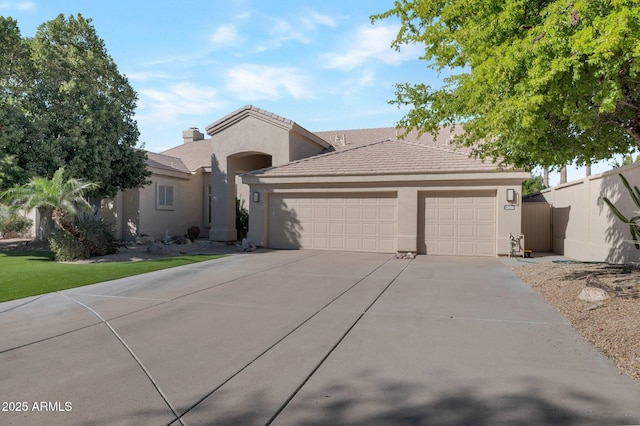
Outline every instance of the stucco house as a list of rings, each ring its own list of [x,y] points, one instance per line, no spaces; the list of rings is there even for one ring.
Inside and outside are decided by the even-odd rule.
[[[183,132],[183,144],[158,154],[148,153],[152,185],[120,193],[108,206],[121,239],[131,239],[140,234],[161,238],[167,235],[183,235],[190,226],[198,226],[204,236],[217,241],[236,240],[235,217],[236,197],[245,201],[250,216],[248,239],[255,245],[281,249],[314,249],[395,253],[400,252],[486,256],[509,254],[509,233],[520,234],[521,218],[520,184],[531,175],[520,170],[501,170],[491,163],[472,158],[463,150],[455,150],[449,143],[453,130],[443,129],[438,138],[410,134],[400,141],[395,128],[310,132],[293,121],[250,105],[241,108],[207,126],[207,137],[194,127]]]

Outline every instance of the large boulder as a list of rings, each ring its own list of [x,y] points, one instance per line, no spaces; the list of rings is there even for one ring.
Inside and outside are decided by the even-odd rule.
[[[147,247],[147,251],[152,254],[161,255],[165,255],[169,253],[169,252],[165,246],[165,245],[159,242],[153,242],[155,243],[150,243]]]
[[[598,302],[606,300],[610,297],[605,290],[600,288],[594,287],[586,287],[582,289],[578,297],[581,300],[588,302]]]

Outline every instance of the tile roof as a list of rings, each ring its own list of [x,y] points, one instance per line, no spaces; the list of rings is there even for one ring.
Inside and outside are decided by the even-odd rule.
[[[211,167],[211,156],[213,151],[211,139],[204,139],[182,144],[164,151],[161,154],[180,158],[189,171],[193,172],[202,167]]]
[[[497,166],[471,157],[465,152],[455,151],[447,147],[433,146],[417,143],[390,139],[378,142],[356,146],[349,149],[342,149],[292,162],[282,166],[263,169],[245,174],[248,175],[262,177],[326,176],[421,174],[480,172],[490,172],[498,170]]]
[[[295,123],[291,120],[252,105],[246,105],[238,109],[223,117],[207,126],[205,129],[208,134],[212,136],[220,129],[232,124],[236,120],[250,114],[255,114],[264,116],[275,121],[284,123],[287,127],[292,127]]]
[[[190,171],[183,162],[180,158],[163,154],[159,154],[147,151],[147,160],[146,162],[149,167],[159,168],[161,169],[170,170],[187,173],[190,173]]]
[[[255,172],[265,176],[288,175],[334,175],[411,173],[418,171],[437,173],[472,170],[495,170],[494,166],[469,157],[470,149],[455,147],[451,142],[452,137],[463,132],[462,126],[443,127],[436,138],[429,134],[419,135],[414,131],[403,136],[403,130],[394,127],[363,129],[309,132],[299,126],[293,121],[251,105],[246,105],[207,126],[206,130],[211,135],[249,115],[257,115],[290,128],[295,128],[308,133],[310,137],[317,138],[318,143],[326,147],[325,154],[300,160],[283,166]],[[149,165],[156,167],[160,166],[181,171],[193,172],[204,167],[210,167],[213,148],[211,139],[203,139],[179,145],[149,157]],[[342,152],[350,152],[344,156],[334,155]],[[362,150],[354,149],[368,147]]]
[[[392,127],[385,128],[378,128],[347,130],[321,131],[315,132],[315,134],[332,144],[336,150],[343,150],[377,141],[390,140],[399,140],[405,130]],[[442,127],[436,139],[430,134],[424,134],[419,137],[416,131],[410,132],[401,139],[404,141],[427,145],[444,147],[468,153],[469,149],[455,147],[451,142],[452,137],[463,133],[463,127],[459,125],[454,127]]]

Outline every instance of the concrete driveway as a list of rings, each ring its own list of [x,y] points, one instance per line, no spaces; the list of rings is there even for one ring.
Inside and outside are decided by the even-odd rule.
[[[0,304],[0,424],[31,425],[164,425],[235,425],[516,424],[640,424],[640,385],[625,376],[578,335],[569,324],[498,259],[422,256],[410,262],[379,254],[302,251],[267,251],[237,256],[41,296]]]

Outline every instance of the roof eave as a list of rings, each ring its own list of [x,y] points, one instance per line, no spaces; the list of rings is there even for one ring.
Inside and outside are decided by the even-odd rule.
[[[209,136],[213,136],[247,117],[252,117],[269,122],[279,127],[289,130],[293,129],[294,122],[290,120],[251,105],[246,105],[211,124],[206,126],[205,130]]]
[[[242,174],[243,183],[253,185],[287,184],[306,183],[312,181],[315,183],[357,183],[390,182],[400,183],[407,182],[440,182],[444,181],[453,182],[476,181],[501,181],[522,182],[530,178],[530,172],[514,171],[466,171],[462,172],[421,173],[371,174],[345,175],[324,175],[274,176],[264,176],[252,174]]]

